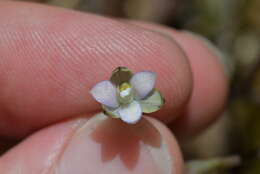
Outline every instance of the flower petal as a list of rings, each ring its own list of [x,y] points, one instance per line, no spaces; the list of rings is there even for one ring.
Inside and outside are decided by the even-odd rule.
[[[146,97],[153,89],[155,84],[156,74],[157,73],[146,71],[142,72],[139,72],[135,74],[134,75],[131,79],[130,82],[134,89],[136,93],[136,95],[135,93],[137,99],[142,99]]]
[[[118,101],[117,100],[117,94],[115,86],[109,81],[107,79],[106,81],[102,81],[95,85],[90,91],[90,92],[95,99],[99,102],[109,107],[114,108],[118,107],[119,105]]]
[[[142,116],[142,112],[140,104],[136,101],[133,101],[133,102],[127,105],[128,106],[120,107],[118,111],[122,120],[127,123],[133,124],[140,120],[141,116]]]
[[[131,78],[133,74],[132,73],[128,68],[124,67],[120,67],[116,68],[112,73],[112,77],[111,75],[110,81],[115,85],[118,86],[125,82],[129,82],[129,81]]]
[[[153,93],[148,97],[144,100],[140,100],[139,102],[141,106],[143,114],[144,113],[150,113],[158,111],[163,105],[164,104],[164,100],[159,91],[155,89]]]

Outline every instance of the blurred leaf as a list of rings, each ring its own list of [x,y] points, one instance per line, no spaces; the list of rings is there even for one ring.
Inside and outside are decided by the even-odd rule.
[[[186,173],[189,174],[208,174],[214,172],[220,171],[225,169],[229,169],[237,166],[241,163],[240,158],[239,156],[230,156],[232,157],[218,158],[205,160],[201,160],[191,161],[186,163]]]

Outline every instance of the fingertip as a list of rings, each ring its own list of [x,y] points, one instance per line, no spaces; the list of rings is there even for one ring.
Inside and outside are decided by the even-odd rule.
[[[154,174],[183,174],[183,162],[181,153],[175,139],[163,124],[152,118],[145,118],[136,124],[132,125],[126,124],[118,119],[111,119],[102,114],[98,114],[88,119],[73,120],[65,123],[61,123],[42,130],[32,136],[19,145],[15,147],[4,155],[0,160],[0,171],[3,173],[18,173],[22,171],[28,174],[32,174],[44,172],[48,173],[67,174],[75,173],[79,174],[92,173],[108,173],[119,174],[123,173],[128,174],[141,174],[145,173]],[[14,168],[12,164],[16,164]]]
[[[151,118],[145,118],[133,125],[124,123],[118,119],[112,119],[100,114],[95,116],[83,127],[74,135],[63,154],[57,167],[58,173],[66,174],[75,173],[82,174],[88,171],[91,173],[101,173],[105,171],[108,173],[130,173],[139,174],[143,173],[156,174],[162,173],[169,174],[175,173],[180,174],[182,173],[182,167],[183,163],[180,151],[175,139],[163,125],[156,120]],[[75,163],[70,161],[78,161]],[[92,164],[90,166],[84,164]]]

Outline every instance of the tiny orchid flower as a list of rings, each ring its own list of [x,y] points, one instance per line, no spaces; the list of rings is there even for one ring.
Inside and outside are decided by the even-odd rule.
[[[154,88],[155,85],[156,75],[154,72],[147,71],[139,72],[134,74],[127,68],[123,67],[119,67],[114,70],[110,79],[110,80],[101,81],[92,88],[90,92],[93,97],[101,104],[105,114],[110,116],[114,118],[119,118],[125,122],[131,124],[137,123],[141,119],[142,113],[151,113],[157,111],[161,108],[164,103],[164,100],[161,95],[159,91]]]

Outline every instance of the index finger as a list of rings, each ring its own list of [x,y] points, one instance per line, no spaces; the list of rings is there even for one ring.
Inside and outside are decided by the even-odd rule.
[[[151,31],[145,30],[133,25],[119,22],[98,16],[84,14],[63,9],[31,4],[14,2],[1,2],[0,21],[0,58],[0,129],[1,135],[21,136],[29,133],[34,130],[63,119],[84,113],[90,113],[100,110],[99,104],[94,101],[89,93],[89,89],[99,81],[108,79],[112,70],[119,66],[126,66],[134,71],[149,70],[156,72],[158,76],[156,87],[161,91],[166,100],[165,108],[153,115],[164,121],[173,120],[183,108],[190,95],[192,84],[191,74],[189,64],[184,53],[176,43],[169,38]],[[14,130],[13,125],[16,125]]]

